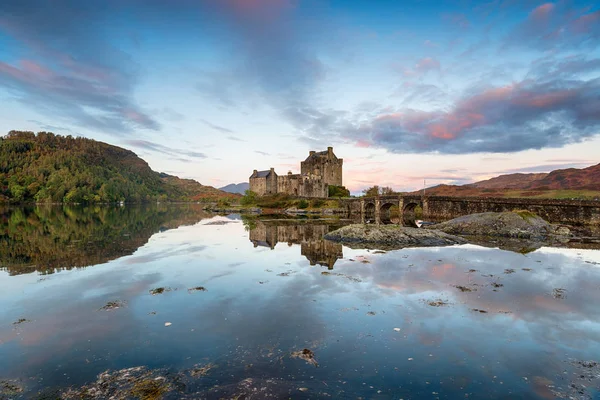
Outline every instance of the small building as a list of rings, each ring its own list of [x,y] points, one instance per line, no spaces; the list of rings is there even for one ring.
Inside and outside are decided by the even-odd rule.
[[[261,196],[273,194],[277,193],[277,175],[274,170],[274,168],[270,168],[270,170],[260,171],[254,170],[252,174],[249,179],[249,189],[254,192]]]
[[[343,159],[339,159],[333,152],[333,148],[329,146],[326,151],[317,152],[311,150],[305,161],[301,162],[301,174],[293,174],[290,170],[287,175],[278,176],[272,167],[270,170],[261,171],[255,170],[249,179],[249,189],[261,196],[279,193],[284,193],[292,196],[325,198],[328,197],[329,189],[329,185],[342,186],[342,177]]]

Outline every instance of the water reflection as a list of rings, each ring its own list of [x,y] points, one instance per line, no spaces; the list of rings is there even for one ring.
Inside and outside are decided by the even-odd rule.
[[[0,208],[0,269],[5,270],[14,275],[37,271],[45,274],[99,264],[131,254],[146,243],[153,234],[183,225],[189,225],[211,216],[202,210],[200,205],[189,204],[176,206],[158,205],[116,207],[103,206],[89,207],[55,206],[10,207]]]
[[[36,274],[9,275],[0,271],[0,381],[9,378],[23,387],[27,398],[35,398],[36,391],[90,385],[102,371],[142,366],[168,371],[173,381],[169,398],[245,398],[295,398],[444,399],[500,399],[598,398],[598,381],[589,377],[590,368],[582,371],[573,360],[598,360],[600,349],[600,251],[543,248],[524,254],[470,245],[439,248],[415,248],[384,252],[345,248],[302,251],[302,244],[319,243],[319,234],[333,226],[317,228],[297,222],[245,221],[216,217],[199,223],[159,232],[133,253],[96,267],[40,277]],[[290,355],[306,347],[314,351],[319,369]],[[335,256],[335,272],[309,266],[313,259],[327,265]],[[202,365],[214,365],[206,374],[193,379],[189,371]],[[112,311],[100,310],[108,301],[122,301],[126,306]],[[171,288],[158,296],[149,292],[158,286]],[[207,291],[187,291],[202,285]]]
[[[333,269],[336,261],[343,258],[343,249],[341,244],[336,243],[329,241],[323,239],[323,236],[333,230],[338,229],[342,224],[338,222],[319,222],[301,223],[290,221],[256,221],[251,226],[249,234],[249,240],[253,243],[254,247],[262,246],[274,249],[277,244],[281,242],[285,243],[289,246],[295,244],[299,244],[301,248],[300,253],[308,259],[311,266],[320,265]]]

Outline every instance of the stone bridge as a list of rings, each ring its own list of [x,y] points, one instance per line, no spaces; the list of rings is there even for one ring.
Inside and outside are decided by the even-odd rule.
[[[534,212],[549,222],[573,224],[600,224],[600,200],[542,199],[510,198],[466,197],[457,197],[406,195],[392,195],[388,196],[366,197],[350,200],[347,206],[352,214],[360,213],[363,223],[402,223],[406,225],[413,225],[416,218],[433,221],[446,220],[474,213],[511,211],[516,209]],[[397,215],[391,212],[397,210]]]

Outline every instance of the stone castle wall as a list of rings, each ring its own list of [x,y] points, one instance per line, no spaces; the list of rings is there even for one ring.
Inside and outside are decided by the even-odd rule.
[[[323,198],[328,197],[328,185],[320,178],[304,176],[299,174],[288,174],[288,175],[277,176],[277,192],[300,197],[314,197]]]
[[[266,179],[266,193],[269,194],[276,194],[277,192],[277,186],[278,178],[277,174],[273,171],[272,172]]]
[[[263,196],[267,194],[267,187],[266,182],[267,184],[266,178],[252,178],[252,176],[249,180],[249,190],[253,192],[254,192],[260,196]]]
[[[300,186],[301,180],[301,175],[297,174],[290,174],[286,175],[278,176],[277,187],[277,193],[284,193],[296,196],[301,196],[302,190]]]

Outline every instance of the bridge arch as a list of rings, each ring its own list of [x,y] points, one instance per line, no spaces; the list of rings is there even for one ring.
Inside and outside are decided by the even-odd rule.
[[[422,218],[426,211],[425,200],[418,196],[401,196],[394,195],[390,196],[366,197],[360,200],[361,208],[361,215],[363,223],[390,224],[399,224],[407,226],[416,226],[415,219]]]
[[[416,220],[422,217],[422,203],[418,201],[413,200],[409,200],[404,203],[402,213],[402,223],[404,226],[417,227]],[[416,211],[421,210],[421,215]]]
[[[376,213],[377,215],[376,204],[373,202],[365,202],[364,207],[364,223],[376,223]]]
[[[397,224],[401,222],[399,218],[400,211],[399,206],[399,202],[397,198],[392,201],[384,201],[386,200],[380,202],[380,208],[379,212],[380,218],[380,222],[384,224],[391,224],[395,223]]]

